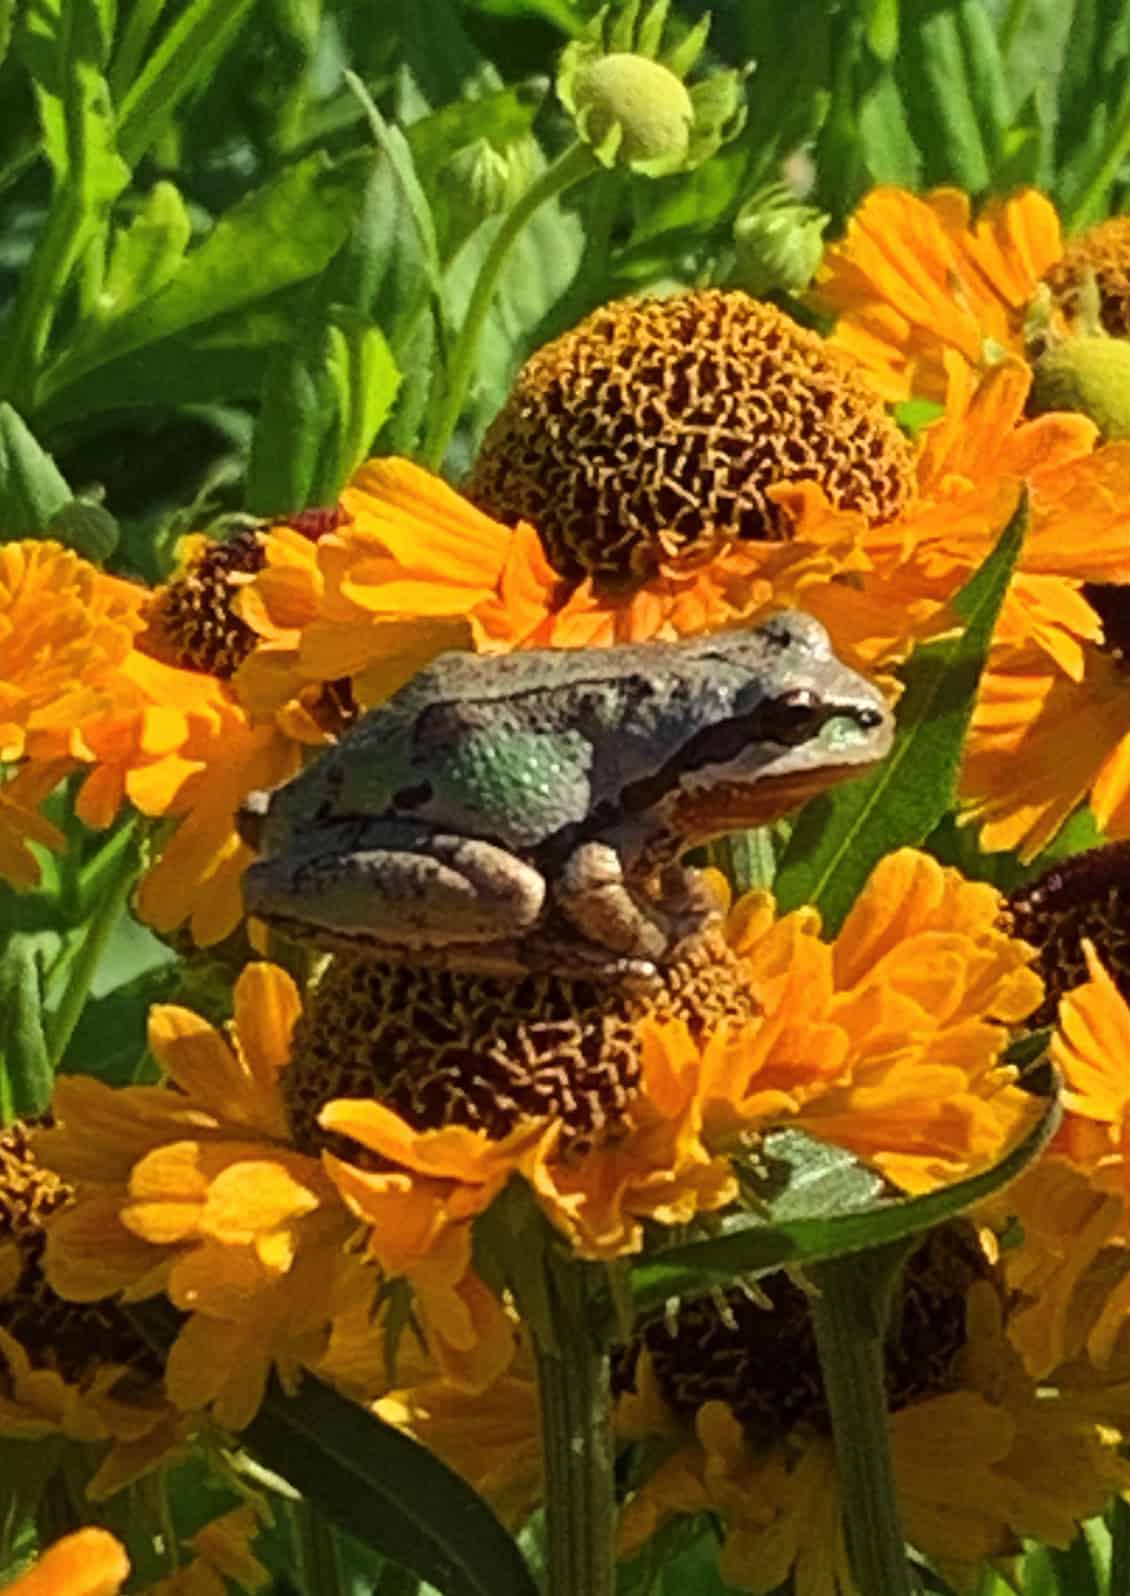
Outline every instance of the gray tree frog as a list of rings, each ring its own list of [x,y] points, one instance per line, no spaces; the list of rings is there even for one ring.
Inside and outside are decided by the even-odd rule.
[[[838,779],[864,771],[888,752],[893,717],[879,690],[836,658],[824,628],[808,614],[782,611],[760,626],[681,641],[576,650],[534,650],[495,656],[441,655],[292,781],[271,793],[253,793],[239,816],[242,834],[263,855],[244,875],[245,908],[286,935],[325,946],[491,973],[546,969],[607,979],[651,975],[683,939],[700,932],[718,908],[680,857],[690,845],[774,819]]]

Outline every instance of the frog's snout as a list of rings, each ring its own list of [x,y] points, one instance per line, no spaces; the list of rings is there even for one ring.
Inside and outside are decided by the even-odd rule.
[[[237,810],[235,816],[235,829],[245,845],[257,853],[262,849],[263,833],[271,796],[270,790],[258,789],[249,793]]]

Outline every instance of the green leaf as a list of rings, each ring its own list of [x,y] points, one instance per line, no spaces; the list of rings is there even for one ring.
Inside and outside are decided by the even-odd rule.
[[[303,283],[322,270],[342,243],[367,174],[368,162],[364,155],[332,164],[323,153],[315,153],[279,174],[276,179],[231,209],[163,287],[112,320],[89,323],[45,376],[44,391],[53,421],[63,413],[73,417],[75,407],[57,403],[62,395],[88,373],[118,364],[142,349],[151,372],[159,369],[164,353],[160,345],[191,331],[190,349],[210,339],[222,341],[237,336],[240,316],[246,324],[245,341],[255,342],[254,312],[281,292]],[[97,395],[107,393],[102,408],[121,401],[122,385],[113,369],[87,388],[87,408],[98,408]],[[174,382],[169,401],[174,403],[176,372],[171,362],[168,371]]]
[[[347,307],[335,307],[327,333],[327,371],[335,406],[331,449],[323,456],[313,492],[315,504],[333,504],[354,470],[368,455],[375,437],[390,414],[400,383],[400,373],[380,328]]]
[[[0,539],[7,541],[28,537],[42,537],[52,517],[74,498],[71,490],[49,454],[43,450],[17,411],[7,403],[0,403]]]
[[[315,505],[333,505],[352,471],[367,457],[374,439],[392,409],[401,375],[380,329],[349,307],[331,307],[325,326],[304,332],[296,348],[281,353],[268,369],[252,446],[246,504],[252,514],[275,515]]]
[[[633,1296],[639,1313],[651,1316],[673,1297],[700,1295],[715,1285],[730,1285],[737,1276],[765,1274],[789,1264],[800,1264],[891,1244],[929,1229],[964,1212],[1005,1187],[1037,1159],[1060,1122],[1059,1102],[1048,1100],[1033,1127],[995,1166],[974,1176],[919,1197],[891,1199],[880,1195],[878,1177],[842,1149],[828,1147],[790,1129],[771,1133],[763,1144],[762,1161],[777,1185],[779,1193],[766,1201],[767,1218],[747,1212],[724,1219],[719,1237],[654,1252],[632,1275]]]
[[[160,180],[151,189],[128,227],[115,230],[103,286],[92,307],[92,313],[98,322],[112,321],[140,302],[157,293],[180,269],[191,234],[191,224],[183,199],[174,184]]]
[[[249,1446],[338,1525],[412,1571],[449,1596],[535,1596],[535,1588],[515,1544],[483,1500],[456,1474],[423,1447],[320,1382],[307,1377],[297,1397],[289,1399],[275,1386],[245,1433]]]
[[[50,1101],[54,1078],[47,1047],[44,1028],[41,976],[37,950],[40,940],[36,933],[16,933],[8,937],[0,966],[0,1011],[5,1018],[0,1036],[0,1124],[7,1124],[14,1118],[40,1114]]]
[[[258,1413],[242,1434],[247,1446],[266,1466],[286,1480],[333,1523],[434,1586],[444,1596],[537,1596],[536,1588],[515,1544],[486,1503],[462,1478],[419,1443],[308,1374],[296,1395],[288,1398],[273,1377]],[[131,1305],[128,1312],[146,1339],[162,1354],[168,1352],[183,1319],[164,1298]]]
[[[247,18],[254,0],[191,0],[147,59],[126,94],[119,113],[118,131],[119,147],[132,168],[166,128],[185,95],[208,80]]]
[[[24,55],[34,82],[46,152],[55,176],[50,206],[30,262],[23,274],[7,324],[0,390],[29,401],[37,397],[37,383],[55,318],[75,267],[91,249],[89,262],[96,277],[99,257],[93,247],[111,206],[128,182],[130,171],[116,149],[113,107],[101,67],[105,52],[105,13],[87,0],[77,0],[60,8],[48,3],[30,13],[24,37]]]
[[[79,498],[70,501],[52,515],[44,529],[47,535],[75,551],[93,563],[102,563],[115,551],[120,537],[118,523],[102,504],[93,500]]]
[[[994,166],[1002,113],[1003,73],[990,24],[978,34],[977,20],[969,11],[983,12],[982,0],[903,0],[901,46],[896,62],[896,71],[911,130],[925,163],[925,182],[954,182],[973,194],[985,191]],[[974,37],[980,38],[980,55],[974,47]]]
[[[530,132],[534,118],[546,97],[545,82],[525,82],[476,98],[453,102],[405,129],[405,135],[419,181],[425,188],[431,184],[440,168],[446,164],[457,151],[484,138],[500,152],[508,145]]]
[[[826,931],[834,934],[878,860],[898,847],[922,843],[952,806],[965,736],[998,615],[1024,538],[1028,512],[1024,494],[992,553],[953,601],[953,608],[966,624],[960,635],[918,649],[902,669],[907,688],[898,707],[896,739],[889,757],[870,775],[812,802],[800,813],[775,881],[774,891],[782,911],[810,902],[819,906]]]

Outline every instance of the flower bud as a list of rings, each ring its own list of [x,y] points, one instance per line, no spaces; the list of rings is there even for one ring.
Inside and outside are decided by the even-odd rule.
[[[809,286],[823,255],[823,234],[831,218],[814,207],[803,203],[785,184],[773,184],[756,192],[744,205],[735,220],[734,233],[737,256],[733,284],[760,298],[776,290],[799,294]]]

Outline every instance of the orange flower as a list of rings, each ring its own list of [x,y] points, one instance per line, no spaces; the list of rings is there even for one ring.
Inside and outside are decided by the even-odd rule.
[[[644,583],[613,591],[589,579],[570,584],[550,566],[535,530],[523,522],[513,529],[488,518],[440,479],[405,460],[368,461],[343,496],[354,520],[311,545],[283,527],[265,533],[266,567],[242,589],[239,610],[263,641],[237,673],[236,684],[244,700],[258,713],[272,712],[308,685],[350,675],[362,706],[381,701],[443,649],[470,646],[487,653],[534,646],[579,647],[696,634],[747,620],[795,602],[820,614],[820,599],[835,605],[848,657],[863,663],[894,658],[907,649],[907,618],[900,612],[877,613],[842,579],[866,570],[859,517],[842,517],[783,542],[730,544],[707,561],[666,569]]]
[[[953,353],[974,372],[984,371],[1007,353],[1023,353],[1022,323],[1038,284],[1064,252],[1059,221],[1051,202],[1033,189],[989,202],[974,223],[967,195],[944,187],[921,197],[893,186],[873,189],[850,219],[844,239],[827,250],[814,295],[820,306],[839,315],[833,341],[857,358],[888,401],[914,396],[943,401],[948,387],[946,353]]]
[[[582,1153],[563,1144],[559,1120],[526,1120],[499,1141],[461,1126],[416,1130],[387,1106],[366,1100],[336,1099],[321,1111],[322,1128],[351,1138],[380,1159],[375,1172],[327,1154],[326,1169],[347,1201],[370,1227],[369,1248],[388,1273],[403,1272],[407,1260],[455,1252],[450,1278],[461,1278],[471,1224],[515,1173],[526,1179],[547,1216],[582,1257],[611,1258],[641,1249],[646,1221],[678,1226],[736,1201],[739,1188],[729,1155],[776,1124],[788,1123],[860,1154],[907,1191],[927,1189],[993,1163],[1032,1118],[1032,1104],[1000,1062],[1010,1031],[1040,1000],[1041,981],[1026,967],[1033,951],[997,928],[1002,902],[993,888],[964,881],[926,856],[906,849],[878,866],[834,944],[821,942],[816,913],[804,909],[775,922],[767,898],[747,898],[732,912],[730,937],[762,1012],[747,1024],[720,1024],[697,1042],[683,1019],[642,1019],[641,1077],[615,1140]]]
[[[118,1596],[130,1570],[130,1562],[120,1542],[107,1531],[95,1526],[89,1526],[63,1537],[42,1554],[30,1570],[5,1587],[9,1596]]]
[[[301,1362],[320,1355],[331,1318],[373,1288],[343,1249],[354,1227],[315,1159],[290,1146],[278,1081],[300,1005],[292,981],[272,965],[251,965],[243,972],[235,991],[235,1024],[230,1042],[190,1011],[160,1005],[151,1012],[150,1045],[177,1089],[160,1086],[113,1089],[83,1075],[60,1079],[53,1107],[54,1126],[39,1135],[40,1157],[76,1185],[76,1201],[53,1225],[44,1259],[48,1279],[59,1295],[83,1302],[122,1292],[131,1301],[163,1291],[189,1316],[167,1359],[166,1384],[172,1400],[188,1411],[213,1405],[221,1423],[239,1429],[255,1414],[272,1364],[292,1388]]]

